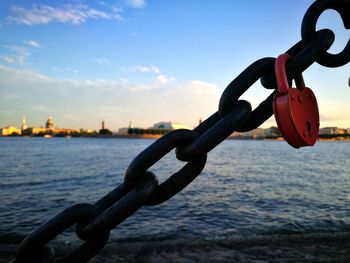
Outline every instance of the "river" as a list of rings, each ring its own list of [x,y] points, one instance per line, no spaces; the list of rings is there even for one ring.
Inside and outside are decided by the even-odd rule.
[[[314,147],[308,147],[297,150],[292,148],[283,141],[245,140],[227,140],[209,153],[207,163],[202,173],[183,191],[164,204],[153,207],[143,207],[111,233],[111,239],[124,239],[140,240],[152,238],[172,239],[183,238],[220,239],[261,235],[338,232],[342,233],[350,230],[349,196],[350,178],[350,141],[317,142]],[[155,140],[149,139],[48,138],[1,137],[0,142],[0,246],[11,244],[17,245],[22,239],[36,227],[68,206],[78,203],[94,202],[122,183],[125,170],[134,157]],[[161,182],[182,167],[183,163],[177,160],[172,151],[150,170],[156,174]],[[71,229],[58,238],[69,241],[74,235]]]

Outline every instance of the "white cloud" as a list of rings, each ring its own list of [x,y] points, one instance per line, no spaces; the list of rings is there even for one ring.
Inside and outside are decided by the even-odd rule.
[[[132,67],[132,71],[142,72],[143,73],[154,73],[159,74],[161,72],[159,68],[154,66],[149,66],[137,65]]]
[[[101,65],[105,65],[110,64],[110,60],[109,60],[105,58],[97,58],[95,59],[94,59],[97,63]]]
[[[0,65],[0,86],[7,88],[0,90],[0,96],[5,97],[11,90],[11,94],[17,94],[21,97],[17,101],[10,100],[14,110],[12,115],[4,115],[0,120],[0,126],[5,125],[15,117],[20,118],[24,114],[35,123],[40,124],[49,115],[54,115],[60,127],[85,128],[91,128],[95,129],[99,127],[101,119],[105,119],[111,129],[115,129],[127,126],[130,120],[136,125],[143,127],[148,127],[157,122],[164,120],[184,123],[190,126],[196,125],[200,117],[204,119],[217,110],[217,106],[221,91],[214,85],[200,81],[177,81],[173,78],[166,77],[142,84],[121,80],[89,79],[83,80],[61,79],[54,79],[32,71],[5,67]],[[62,116],[73,113],[77,119]],[[6,109],[0,104],[0,110]]]
[[[41,82],[39,83],[46,82],[51,82],[54,80],[44,75],[31,70],[21,69],[21,70],[8,67],[7,67],[0,65],[0,71],[2,78],[0,78],[0,83],[5,82],[2,84],[11,83],[17,83],[17,84],[22,81],[28,82],[29,83],[33,82],[36,83]]]
[[[87,5],[80,4],[74,5],[70,4],[66,4],[61,7],[56,7],[45,5],[33,5],[29,10],[23,7],[18,5],[12,6],[13,15],[6,17],[7,21],[19,24],[30,25],[48,24],[52,22],[67,23],[73,24],[77,25],[82,23],[89,19],[107,19],[122,20],[122,18],[118,11],[113,11],[109,12],[95,9],[91,8]]]
[[[127,0],[127,4],[132,7],[137,8],[142,8],[146,5],[146,1],[144,0]]]
[[[39,43],[36,41],[32,40],[29,40],[25,42],[30,46],[37,48],[41,47]]]
[[[30,56],[30,50],[29,52],[28,48],[19,46],[1,46],[9,51],[8,52],[6,55],[4,55],[0,56],[0,59],[4,61],[9,64],[15,64],[22,65],[26,64],[27,60]]]
[[[336,126],[344,128],[350,128],[349,125],[350,121],[350,117],[347,110],[346,110],[348,107],[344,105],[346,104],[340,103],[340,99],[335,101],[327,100],[328,99],[324,100],[320,100],[318,101],[320,116],[320,127],[332,126]],[[345,103],[348,104],[348,102]]]
[[[16,58],[9,56],[0,56],[0,59],[9,64],[16,64],[16,60],[17,62]]]
[[[77,74],[80,72],[79,69],[68,67],[63,67],[65,68],[54,66],[50,68],[52,69],[51,70],[55,72],[64,73],[68,73],[68,74],[72,73]]]
[[[157,81],[162,84],[166,84],[170,82],[168,81],[172,81],[166,76],[164,75],[161,75],[157,76]]]
[[[123,12],[123,9],[115,5],[111,4],[107,2],[101,1],[97,1],[97,5],[98,3],[99,5],[105,7],[103,8],[107,8],[111,10],[113,10],[111,11],[115,13],[119,13]]]

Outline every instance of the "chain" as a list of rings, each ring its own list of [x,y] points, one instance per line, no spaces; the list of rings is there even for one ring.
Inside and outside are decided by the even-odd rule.
[[[15,262],[86,262],[99,252],[104,246],[108,240],[111,230],[117,226],[143,206],[152,206],[160,204],[168,200],[182,190],[200,174],[206,163],[207,153],[213,149],[235,131],[249,131],[258,127],[273,115],[272,105],[276,91],[276,82],[274,72],[275,58],[268,57],[257,60],[249,66],[228,85],[220,99],[218,110],[193,130],[180,129],[172,131],[164,135],[135,157],[125,172],[124,183],[93,204],[77,204],[67,208],[36,229],[23,240],[19,247]],[[350,39],[342,52],[338,54],[331,54],[327,51],[333,43],[335,38],[334,33],[328,29],[316,31],[316,26],[319,16],[327,9],[333,9],[339,13],[343,21],[345,28],[350,29],[350,0],[317,0],[310,7],[303,18],[301,32],[302,40],[297,43],[285,52],[293,57],[287,64],[286,69],[289,81],[303,72],[315,62],[326,67],[340,67],[350,62]],[[76,233],[79,238],[84,241],[82,245],[69,254],[56,260],[52,249],[45,245],[72,225],[76,225]],[[159,185],[155,175],[147,170],[173,149],[176,149],[176,156],[178,160],[187,162],[179,171],[171,175],[166,181]],[[256,109],[252,110],[250,103],[239,99],[259,78],[264,87],[274,91]]]

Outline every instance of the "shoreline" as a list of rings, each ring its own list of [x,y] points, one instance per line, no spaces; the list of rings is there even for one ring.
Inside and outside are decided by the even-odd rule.
[[[331,233],[327,234],[278,235],[242,238],[236,238],[221,240],[187,239],[183,239],[164,241],[123,242],[113,241],[109,242],[105,248],[89,262],[93,263],[104,262],[108,263],[117,262],[131,262],[129,263],[144,262],[156,263],[165,262],[231,262],[252,262],[256,263],[299,262],[350,262],[350,233],[335,234]]]
[[[136,134],[130,135],[122,135],[118,134],[106,135],[94,134],[95,135],[90,135],[68,136],[54,136],[56,135],[50,136],[20,136],[22,135],[14,136],[0,136],[0,138],[11,138],[15,137],[32,138],[44,138],[48,139],[53,138],[63,138],[67,139],[74,138],[90,138],[113,139],[158,139],[164,135],[165,134],[146,134],[134,135]],[[284,137],[247,137],[238,136],[234,137],[227,137],[226,140],[253,140],[274,141],[284,141]],[[317,139],[317,141],[350,141],[350,137],[344,137],[338,136],[336,137],[326,137],[328,138],[322,137]]]
[[[298,234],[288,235],[284,235],[280,234],[268,236],[255,236],[240,238],[216,239],[211,240],[202,238],[156,239],[116,240],[111,239],[103,249],[94,257],[88,262],[95,263],[100,263],[125,262],[134,263],[138,262],[151,263],[169,262],[178,263],[186,262],[190,263],[195,262],[211,262],[266,263],[289,262],[334,262],[332,263],[350,262],[350,232],[334,233],[329,233]],[[53,246],[58,257],[66,254],[78,246],[81,243],[77,241],[71,242],[57,241],[53,241]],[[6,262],[12,258],[16,250],[13,245],[12,250],[5,259],[3,252],[0,261],[1,262]]]

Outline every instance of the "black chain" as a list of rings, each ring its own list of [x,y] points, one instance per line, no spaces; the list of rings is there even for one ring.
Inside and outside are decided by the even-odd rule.
[[[207,153],[213,149],[235,131],[249,131],[258,127],[273,115],[272,105],[276,91],[276,83],[274,73],[275,58],[267,57],[256,61],[249,66],[227,86],[220,99],[218,111],[212,115],[193,130],[182,129],[173,131],[161,137],[138,155],[130,164],[125,174],[124,183],[93,204],[79,204],[71,206],[40,226],[25,238],[20,245],[15,262],[86,262],[99,252],[105,245],[109,237],[110,231],[144,205],[151,206],[160,204],[168,200],[182,190],[200,174],[206,163]],[[289,81],[300,74],[315,62],[327,67],[340,67],[350,62],[350,39],[342,52],[336,55],[327,53],[335,38],[334,34],[330,29],[315,30],[318,18],[327,9],[333,9],[339,13],[343,21],[345,28],[350,29],[350,0],[317,0],[310,7],[303,18],[301,32],[302,40],[285,52],[294,57],[285,65]],[[76,223],[76,233],[79,238],[85,241],[82,245],[63,258],[55,259],[52,249],[46,245],[51,240]],[[159,185],[155,175],[147,170],[173,149],[176,149],[176,158],[187,163],[180,170],[169,177],[166,181]],[[259,78],[265,88],[275,90],[257,108],[252,111],[250,103],[239,99]]]

